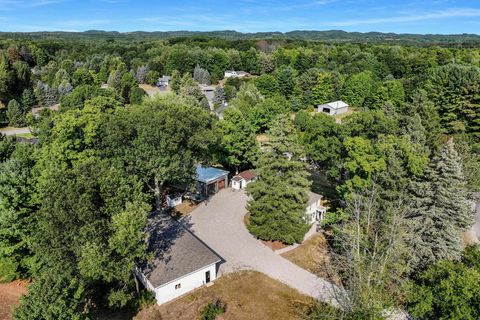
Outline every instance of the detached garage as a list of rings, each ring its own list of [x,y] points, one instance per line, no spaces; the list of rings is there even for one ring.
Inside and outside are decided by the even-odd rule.
[[[162,304],[189,292],[216,279],[218,266],[222,259],[217,254],[177,221],[165,214],[156,213],[148,221],[148,245],[147,254],[153,258],[137,268],[137,276],[147,289],[154,292],[158,304]]]
[[[218,191],[227,187],[228,185],[228,176],[229,172],[225,170],[213,167],[209,167],[197,166],[197,173],[198,191],[202,194],[206,196],[217,193]]]

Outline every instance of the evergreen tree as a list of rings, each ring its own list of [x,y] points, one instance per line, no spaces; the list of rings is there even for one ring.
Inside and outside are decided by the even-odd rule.
[[[34,189],[32,173],[32,168],[34,164],[32,157],[32,147],[29,145],[24,145],[18,144],[11,158],[0,164],[0,280],[10,281],[16,278],[28,276],[32,268],[32,255],[29,244],[31,238],[30,235],[31,230],[30,223],[34,211],[36,207],[33,200],[34,196]]]
[[[427,169],[423,180],[414,183],[412,205],[408,217],[411,226],[410,241],[412,256],[412,266],[416,269],[422,269],[442,259],[459,259],[462,248],[461,233],[472,225],[474,217],[473,212],[466,203],[466,188],[461,159],[454,147],[453,139],[450,139],[441,150],[438,156],[433,159]]]
[[[221,105],[225,102],[226,98],[225,90],[221,87],[219,86],[215,89],[214,93],[213,102],[214,107],[217,107]]]
[[[310,184],[308,178],[307,165],[300,160],[303,152],[300,147],[295,141],[292,121],[286,116],[281,116],[275,120],[269,132],[270,141],[265,151],[259,155],[256,172],[260,179],[248,185],[247,192],[252,198],[247,205],[250,216],[248,228],[254,235],[261,239],[279,241],[289,244],[301,242],[308,228],[305,218],[305,213],[308,197],[308,191]]]
[[[287,98],[293,93],[295,84],[296,71],[292,67],[288,67],[282,66],[277,70],[277,74],[276,76],[278,84],[278,89],[281,94],[286,98]]]
[[[8,104],[7,112],[6,113],[9,120],[9,124],[12,126],[17,127],[21,127],[25,126],[25,117],[22,111],[21,105],[15,100],[11,100]]]
[[[209,85],[210,83],[210,76],[209,72],[205,69],[202,68],[197,65],[194,70],[193,77],[194,80],[201,84],[204,84]]]
[[[35,107],[36,101],[35,97],[31,89],[26,89],[22,92],[21,103],[22,106],[24,110],[25,111],[29,112],[34,105]]]

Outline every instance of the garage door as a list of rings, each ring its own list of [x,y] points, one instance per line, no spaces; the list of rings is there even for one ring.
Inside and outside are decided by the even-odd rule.
[[[219,190],[225,188],[225,180],[220,180],[218,183],[218,188]]]

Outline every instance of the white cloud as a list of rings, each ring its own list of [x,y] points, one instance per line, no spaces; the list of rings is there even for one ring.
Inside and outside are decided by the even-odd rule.
[[[470,8],[451,8],[443,10],[427,13],[421,13],[409,15],[403,15],[391,17],[387,17],[366,19],[359,19],[340,21],[333,22],[329,22],[325,23],[325,25],[341,27],[355,26],[360,25],[372,25],[390,23],[400,23],[420,21],[441,19],[455,17],[480,17],[480,9]]]

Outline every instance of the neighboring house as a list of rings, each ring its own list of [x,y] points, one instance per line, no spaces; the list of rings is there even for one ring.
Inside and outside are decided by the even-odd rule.
[[[31,112],[32,112],[33,117],[36,118],[36,119],[40,117],[42,111],[45,110],[58,111],[60,107],[60,104],[56,104],[48,107],[42,107],[32,108]]]
[[[228,185],[228,176],[229,172],[225,170],[213,167],[209,167],[197,166],[197,174],[198,190],[202,195],[206,196],[217,193],[218,191],[227,187]]]
[[[250,76],[250,74],[246,72],[242,71],[238,71],[228,70],[226,72],[225,70],[224,78],[238,77],[241,78],[245,77]]]
[[[154,258],[137,267],[136,274],[145,287],[149,290],[154,292],[157,303],[162,304],[189,292],[216,279],[218,266],[223,259],[188,230],[179,222],[164,213],[155,213],[149,219],[147,227],[148,240],[147,255]]]
[[[183,201],[183,196],[181,193],[177,193],[175,194],[168,194],[166,197],[166,199],[167,207],[170,208],[174,207],[182,203]]]
[[[171,78],[172,77],[168,76],[163,75],[162,77],[158,79],[157,84],[158,87],[165,87],[169,85],[170,83]]]
[[[318,222],[320,225],[323,220],[324,216],[326,212],[326,208],[321,205],[321,201],[323,197],[324,196],[311,192],[309,192],[309,198],[308,205],[306,211],[307,222],[309,223],[313,223]]]
[[[211,111],[213,108],[213,101],[215,93],[216,86],[212,85],[199,84],[199,87],[201,91],[205,96],[206,97],[209,104]]]
[[[349,105],[342,101],[334,101],[336,102],[332,102],[320,105],[317,106],[317,110],[318,112],[322,112],[331,115],[335,115],[345,113],[348,111]]]
[[[245,188],[250,182],[255,181],[257,177],[255,173],[251,170],[247,170],[240,173],[236,175],[232,178],[232,188],[238,190]]]

